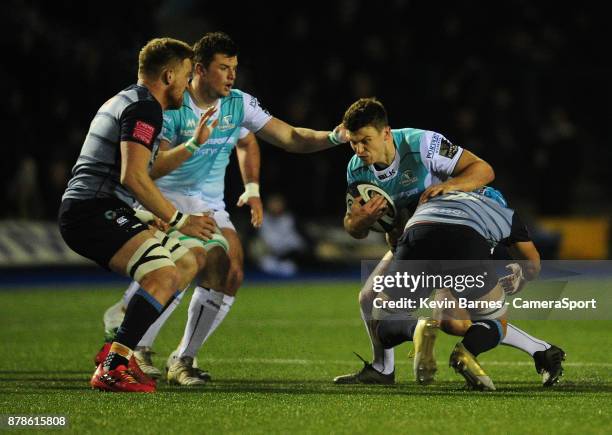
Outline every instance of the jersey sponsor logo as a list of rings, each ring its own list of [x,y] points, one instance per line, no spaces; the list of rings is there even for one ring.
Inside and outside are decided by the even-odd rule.
[[[437,151],[439,149],[442,138],[442,136],[436,133],[432,135],[432,137],[429,145],[426,157],[429,159],[433,158],[433,157]]]
[[[457,145],[453,144],[445,138],[442,138],[442,141],[440,147],[439,155],[443,157],[445,157],[451,159],[457,154],[459,148]]]
[[[188,119],[186,123],[186,127],[189,128],[195,128],[196,126],[196,120],[192,119]]]
[[[460,216],[468,216],[468,213],[461,210],[448,208],[432,207],[423,210],[423,213],[427,214],[432,213],[436,213],[446,215],[459,217]]]
[[[250,101],[249,104],[253,109],[256,109],[258,107],[265,113],[269,115],[270,114],[269,111],[263,108],[256,97],[252,96]]]
[[[136,121],[132,134],[132,138],[133,137],[142,141],[147,145],[150,145],[154,137],[155,127],[143,121]]]
[[[408,191],[400,192],[394,195],[392,195],[392,199],[397,202],[398,201],[405,198],[409,200],[412,196],[417,195],[421,193],[420,189],[418,187],[412,189]]]
[[[128,219],[126,217],[122,216],[121,215],[118,219],[117,217],[116,223],[119,225],[117,226],[122,226],[128,223]]]
[[[383,173],[376,174],[377,178],[382,181],[392,177],[396,175],[397,171],[393,168]]]
[[[412,184],[418,181],[418,179],[413,173],[411,170],[407,170],[402,173],[400,180],[400,184],[405,186],[408,185]]]
[[[217,148],[202,146],[193,154],[199,156],[204,155],[211,156],[215,154],[220,152],[223,148]]]
[[[231,113],[230,115],[223,116],[217,127],[218,131],[223,131],[235,128],[235,124],[231,123],[232,117]]]
[[[193,135],[194,137],[195,129],[182,129],[184,130],[180,130],[180,135],[185,137],[187,138],[191,138]]]

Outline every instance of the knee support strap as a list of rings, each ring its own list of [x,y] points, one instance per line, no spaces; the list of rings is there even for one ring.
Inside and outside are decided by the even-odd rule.
[[[163,247],[170,252],[170,257],[173,262],[175,262],[183,256],[188,253],[188,248],[183,245],[179,239],[171,236],[159,230],[155,232],[155,236],[160,242]]]
[[[180,241],[181,245],[189,249],[194,248],[204,248],[207,252],[216,247],[220,247],[227,253],[229,250],[229,243],[223,235],[218,227],[217,227],[211,238],[208,240],[204,240],[182,234],[178,231],[174,231],[171,233],[171,237]]]
[[[154,270],[169,266],[174,267],[174,263],[171,259],[171,255],[169,251],[163,247],[156,239],[151,238],[146,240],[134,253],[130,260],[129,259],[126,272],[135,280],[139,282],[144,275]]]

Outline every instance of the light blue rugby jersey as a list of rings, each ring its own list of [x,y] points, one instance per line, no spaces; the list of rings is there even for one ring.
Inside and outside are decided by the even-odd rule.
[[[404,128],[391,130],[396,151],[394,161],[386,168],[379,170],[373,165],[365,165],[355,154],[350,160],[347,169],[347,181],[349,185],[355,182],[366,182],[379,186],[392,198],[398,210],[411,207],[414,202],[418,200],[422,192],[432,184],[438,184],[448,179],[451,175],[459,159],[463,152],[463,148],[451,143],[442,135],[436,132],[411,128]]]
[[[198,196],[205,200],[211,208],[221,210],[225,208],[224,199],[224,188],[225,172],[233,149],[238,139],[245,136],[241,131],[241,126],[253,132],[259,131],[272,117],[267,111],[263,109],[256,98],[239,90],[233,89],[228,96],[217,100],[217,111],[212,119],[219,118],[219,123],[205,144],[178,168],[167,175],[156,180],[156,184],[163,190],[190,196]],[[165,111],[161,138],[168,141],[172,148],[192,138],[199,119],[204,111],[193,102],[187,90],[184,95],[182,108],[175,110]]]

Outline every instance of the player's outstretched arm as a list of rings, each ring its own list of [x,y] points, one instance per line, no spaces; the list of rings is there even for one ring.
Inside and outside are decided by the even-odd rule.
[[[257,134],[257,136],[273,145],[294,153],[312,153],[332,147],[348,141],[346,133],[343,127],[339,126],[332,132],[328,131],[318,131],[306,128],[294,127],[277,118],[272,117]]]
[[[261,226],[263,219],[263,208],[259,191],[260,161],[261,161],[259,145],[254,134],[249,132],[249,134],[237,142],[236,151],[241,174],[245,189],[243,193],[236,204],[240,207],[247,203],[251,209],[251,224],[256,228]]]

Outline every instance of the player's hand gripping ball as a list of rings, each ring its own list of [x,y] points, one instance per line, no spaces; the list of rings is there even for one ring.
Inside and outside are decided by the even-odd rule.
[[[389,232],[393,229],[397,214],[397,210],[393,201],[389,195],[384,190],[377,186],[369,183],[361,182],[357,182],[348,186],[346,197],[347,210],[349,210],[357,198],[359,198],[360,204],[363,205],[378,195],[380,195],[384,197],[387,203],[387,210],[384,215],[375,222],[370,229],[377,232]]]

